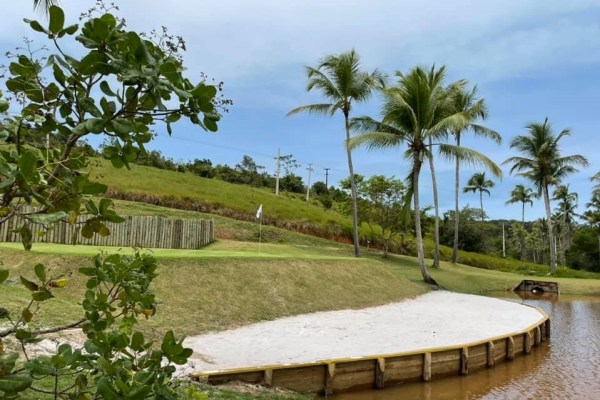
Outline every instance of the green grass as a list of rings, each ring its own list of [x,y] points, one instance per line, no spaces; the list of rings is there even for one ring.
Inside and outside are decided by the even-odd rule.
[[[233,184],[219,180],[203,178],[189,173],[181,173],[131,164],[131,170],[112,168],[107,160],[99,159],[93,159],[92,178],[107,185],[112,189],[124,193],[145,195],[150,194],[156,198],[166,198],[186,200],[199,203],[211,209],[229,213],[234,212],[237,216],[252,219],[261,203],[263,206],[263,215],[266,221],[286,221],[304,225],[308,230],[312,226],[317,226],[324,230],[329,226],[335,225],[344,230],[351,231],[351,222],[350,218],[294,196],[283,195],[277,196],[268,189]]]

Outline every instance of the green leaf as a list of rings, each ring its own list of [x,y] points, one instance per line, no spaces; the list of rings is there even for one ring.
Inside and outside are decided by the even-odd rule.
[[[134,351],[142,351],[143,349],[144,342],[144,338],[143,334],[139,332],[135,332],[132,336],[130,346]]]
[[[34,271],[36,275],[41,282],[45,282],[46,281],[46,277],[45,268],[43,264],[38,264],[34,266]]]
[[[0,376],[0,391],[5,393],[9,395],[16,394],[25,390],[29,388],[33,382],[32,378],[26,375],[9,375],[7,376]]]
[[[103,81],[100,84],[100,88],[104,94],[108,96],[115,97],[117,96],[117,94],[113,92],[108,83],[109,82]]]
[[[211,118],[209,118],[205,116],[204,121],[203,119],[204,124],[208,130],[212,132],[216,132],[218,130],[218,126],[216,122]]]
[[[84,75],[93,75],[97,73],[106,74],[109,72],[109,67],[107,63],[107,58],[105,54],[100,52],[96,50],[93,50],[81,60],[79,66],[80,72]]]
[[[5,269],[1,268],[0,269],[0,284],[4,282],[9,276],[9,271]]]
[[[177,83],[180,78],[180,73],[179,75],[178,67],[174,62],[168,61],[167,61],[160,66],[160,73],[166,77],[171,83]]]
[[[122,398],[122,397],[106,377],[101,377],[96,384],[97,389],[99,394],[101,394],[102,398],[108,400],[118,400]]]
[[[32,320],[33,316],[32,312],[27,308],[26,308],[22,310],[22,318],[25,323],[29,323]]]
[[[65,211],[58,212],[45,214],[36,214],[26,215],[25,218],[34,223],[42,224],[46,225],[50,225],[66,219],[68,215]]]
[[[49,8],[49,31],[54,34],[57,34],[63,29],[65,20],[65,16],[63,10],[59,7],[54,5]]]
[[[101,118],[92,118],[86,121],[86,130],[87,130],[92,133],[98,134],[103,132],[106,124],[104,120]]]
[[[110,122],[110,123],[115,133],[121,137],[126,136],[133,132],[135,126],[133,122],[127,119],[122,118],[118,118]]]
[[[79,27],[77,24],[74,24],[67,27],[66,27],[59,32],[58,35],[59,38],[64,36],[65,34],[69,35],[73,35],[77,31]]]
[[[125,399],[136,400],[145,400],[152,390],[152,386],[148,385],[144,385],[130,391],[126,394]]]
[[[80,273],[86,276],[95,276],[96,274],[96,269],[92,267],[81,267],[79,270]]]
[[[110,230],[103,224],[101,224],[98,228],[98,234],[103,237],[106,237],[110,235]]]
[[[17,329],[15,335],[15,337],[19,340],[25,341],[33,338],[34,336],[32,333],[26,330],[22,329]]]
[[[34,20],[24,19],[24,22],[28,23],[33,30],[39,32],[49,34],[49,31],[44,28],[38,21]]]
[[[29,290],[33,292],[37,291],[39,290],[39,286],[35,283],[26,279],[26,278],[21,275],[20,278],[21,283]]]
[[[63,87],[65,84],[66,78],[63,71],[58,65],[55,64],[52,66],[53,70],[54,77],[58,83],[60,83]]]
[[[15,181],[16,180],[15,177],[11,177],[11,178],[5,180],[1,182],[0,183],[0,190],[3,190],[11,186]]]
[[[99,213],[101,214],[105,214],[109,207],[113,205],[113,203],[110,199],[104,198],[102,198],[99,203]]]
[[[32,247],[32,240],[33,236],[31,231],[29,227],[25,224],[19,229],[19,233],[21,236],[22,243],[26,251],[30,251]]]
[[[83,186],[82,189],[82,194],[96,195],[105,193],[108,190],[108,186],[97,182],[86,181]]]
[[[32,299],[39,302],[42,302],[49,299],[54,297],[54,295],[49,291],[45,289],[43,290],[38,291],[32,293]]]
[[[28,151],[22,153],[18,161],[18,165],[20,170],[20,172],[24,179],[28,181],[33,180],[36,175],[36,168],[37,158],[32,152]]]
[[[97,215],[99,214],[99,210],[98,209],[94,203],[93,200],[89,200],[85,202],[85,207],[88,213],[92,215]]]

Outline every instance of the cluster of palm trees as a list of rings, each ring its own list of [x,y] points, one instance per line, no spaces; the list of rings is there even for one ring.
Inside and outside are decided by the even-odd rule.
[[[500,167],[482,153],[461,146],[461,135],[467,132],[501,143],[501,134],[480,124],[487,116],[485,100],[477,97],[477,87],[470,88],[466,79],[445,84],[446,67],[426,69],[418,66],[406,73],[396,72],[394,84],[388,86],[385,78],[380,71],[365,72],[360,69],[360,59],[355,50],[349,52],[328,56],[315,68],[307,67],[308,83],[307,90],[318,89],[326,99],[328,103],[300,106],[288,114],[303,112],[333,115],[338,111],[343,112],[347,156],[352,189],[354,240],[355,255],[359,257],[356,199],[353,177],[352,150],[363,145],[370,149],[399,148],[402,157],[411,163],[407,178],[407,207],[413,202],[418,261],[424,281],[435,284],[425,264],[422,235],[419,185],[423,163],[428,163],[431,171],[435,214],[433,267],[439,267],[439,213],[434,159],[439,158],[456,162],[455,195],[455,235],[452,262],[457,262],[458,240],[458,224],[459,168],[461,164],[482,166],[497,178],[503,176]],[[570,133],[566,129],[555,135],[546,119],[542,124],[534,123],[526,126],[527,133],[514,138],[510,146],[521,154],[503,162],[511,166],[511,173],[527,178],[544,198],[550,243],[554,243],[551,217],[549,188],[558,185],[566,175],[577,171],[576,166],[587,166],[587,160],[581,155],[561,156],[559,141]],[[380,118],[365,116],[351,118],[352,104],[367,100],[375,90],[380,91],[383,99]],[[483,219],[483,193],[488,193],[493,184],[482,171],[470,178],[464,191],[479,192],[482,218]],[[520,202],[524,205],[531,201],[534,192],[520,184],[512,193],[509,202]],[[556,256],[553,246],[550,246],[550,271],[556,270]],[[600,172],[595,179],[600,183]],[[357,135],[351,136],[353,130]]]

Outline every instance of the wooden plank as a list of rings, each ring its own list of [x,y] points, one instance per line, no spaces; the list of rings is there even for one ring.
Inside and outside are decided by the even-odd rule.
[[[273,371],[272,384],[273,387],[281,387],[300,392],[309,392],[316,393],[323,390],[325,382],[325,374],[324,369],[327,368],[323,365],[316,365],[314,366],[292,367],[293,368],[275,369]],[[264,376],[264,372],[261,377],[262,379]]]
[[[427,381],[426,382],[431,380],[431,353],[424,353],[423,356],[423,381]]]
[[[529,354],[531,353],[532,343],[533,340],[531,332],[526,332],[524,335],[524,350],[525,354]]]
[[[325,377],[324,384],[323,393],[325,396],[329,396],[333,394],[334,386],[334,381],[336,364],[331,363],[326,365],[325,372]]]
[[[509,360],[513,360],[515,356],[515,344],[514,340],[512,336],[511,336],[506,339],[507,343],[506,344],[506,359]]]
[[[264,372],[264,385],[267,387],[271,387],[273,382],[273,370],[271,369],[266,369]]]
[[[374,387],[377,389],[383,389],[385,386],[385,358],[377,358],[375,365],[375,378]]]
[[[487,364],[487,344],[480,344],[475,346],[471,346],[469,349],[469,361],[468,359],[469,367],[469,372],[471,373],[478,370],[485,368]]]
[[[468,375],[468,366],[469,348],[464,346],[461,350],[460,363],[460,374],[463,375]]]
[[[420,381],[422,379],[423,363],[423,356],[420,354],[413,354],[415,355],[400,356],[386,359],[386,367],[385,380],[386,384],[397,384]]]
[[[375,369],[375,363],[371,360],[362,360],[356,361],[340,362],[336,364],[335,371],[335,380],[333,384],[333,389],[336,393],[339,392],[362,389],[371,389],[374,387]]]
[[[494,367],[495,363],[494,352],[494,347],[495,347],[493,342],[488,342],[487,345],[487,367],[489,368]]]
[[[455,376],[460,373],[461,363],[461,349],[458,348],[441,351],[431,352],[431,375],[432,379],[441,378],[439,377]]]

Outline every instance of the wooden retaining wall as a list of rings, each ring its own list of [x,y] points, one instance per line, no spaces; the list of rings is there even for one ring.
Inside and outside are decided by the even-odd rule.
[[[543,311],[539,310],[544,317],[535,324],[523,331],[453,347],[427,349],[414,352],[372,356],[350,359],[329,360],[307,364],[277,365],[253,368],[197,373],[191,376],[196,379],[206,379],[208,383],[216,385],[236,381],[288,389],[300,392],[309,392],[330,395],[341,392],[373,388],[377,389],[410,382],[425,381],[451,376],[464,375],[486,368],[491,368],[500,363],[511,360],[518,356],[529,354],[534,346],[538,345],[550,337],[550,320]]]
[[[126,221],[122,223],[105,223],[111,234],[107,236],[94,235],[91,239],[86,239],[76,232],[78,226],[62,222],[53,225],[47,228],[40,224],[34,224],[18,216],[0,224],[0,242],[21,242],[21,236],[13,230],[18,230],[24,223],[28,223],[33,233],[33,242],[64,244],[72,244],[73,233],[77,238],[77,243],[85,245],[154,248],[187,249],[199,249],[214,241],[214,220],[173,219],[151,216],[125,216]],[[79,222],[83,221],[85,217],[80,217]],[[45,232],[41,236],[37,232]]]

